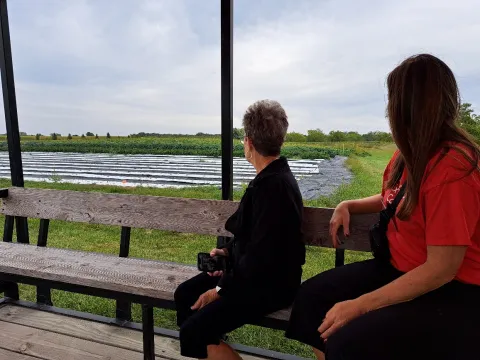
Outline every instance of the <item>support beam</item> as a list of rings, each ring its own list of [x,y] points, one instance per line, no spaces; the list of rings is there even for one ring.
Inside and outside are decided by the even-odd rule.
[[[132,311],[131,309],[132,305],[130,302],[122,300],[116,300],[116,316],[117,320],[124,321],[132,321]],[[131,228],[129,227],[122,227],[121,234],[120,248],[119,255],[121,257],[128,257],[129,253]]]
[[[222,200],[233,200],[233,0],[220,0],[221,6],[221,138],[222,160]],[[223,246],[228,239],[224,237],[218,237],[217,242],[217,247]]]
[[[345,249],[336,249],[335,252],[335,267],[343,266],[345,261]]]
[[[37,303],[52,306],[53,304],[51,298],[51,290],[49,286],[43,285],[37,287]],[[49,226],[49,219],[40,219],[40,225],[37,246],[42,247],[46,247],[47,245]]]
[[[155,354],[154,333],[154,326],[153,307],[146,305],[142,305],[142,322],[143,338],[144,360],[155,360]]]
[[[233,0],[221,0],[221,121],[222,155],[222,200],[232,200],[233,194]]]
[[[12,186],[23,187],[24,185],[23,168],[22,164],[20,138],[17,109],[12,57],[9,28],[7,5],[7,0],[0,0],[0,36],[1,40],[0,49],[0,66],[5,116],[10,163]],[[29,243],[28,232],[28,224],[25,218],[19,217],[15,219],[17,234],[17,241],[23,243]]]
[[[6,126],[12,185],[19,187],[23,187],[24,183],[19,130],[14,79],[13,72],[12,53],[11,49],[7,5],[7,0],[0,0],[0,68]],[[15,218],[17,234],[17,241],[23,243],[28,243],[28,224],[26,219],[22,217]],[[13,225],[14,225],[13,218],[6,217],[5,226],[4,241],[12,241]],[[18,299],[19,293],[17,284],[11,283],[5,291],[5,296],[14,299]]]
[[[14,221],[14,217],[10,216],[5,216],[4,228],[3,239],[4,242],[12,242],[13,235]]]

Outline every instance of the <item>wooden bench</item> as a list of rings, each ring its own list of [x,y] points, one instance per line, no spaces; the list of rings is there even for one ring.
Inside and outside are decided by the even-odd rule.
[[[3,199],[0,213],[6,215],[4,242],[0,244],[0,279],[6,282],[8,290],[5,295],[18,301],[18,291],[15,287],[17,282],[37,285],[37,302],[51,305],[50,288],[58,289],[109,298],[117,299],[117,318],[129,321],[131,317],[130,307],[132,303],[142,304],[145,359],[154,359],[153,342],[153,307],[174,309],[173,295],[177,285],[199,273],[194,266],[182,264],[141,259],[128,258],[130,228],[143,228],[228,237],[232,235],[224,229],[225,220],[237,209],[237,202],[175,198],[37,189],[11,188],[0,192]],[[47,248],[48,220],[57,220],[118,226],[122,227],[120,257],[102,254],[60,249]],[[332,247],[329,235],[329,222],[333,209],[305,208],[303,231],[306,244],[313,246]],[[349,250],[369,251],[368,228],[378,218],[374,215],[353,216],[351,223],[351,235],[342,248]],[[41,219],[38,246],[11,243],[14,217]],[[283,329],[289,317],[289,308],[270,315],[255,325]],[[343,261],[343,250],[337,250],[337,266]]]

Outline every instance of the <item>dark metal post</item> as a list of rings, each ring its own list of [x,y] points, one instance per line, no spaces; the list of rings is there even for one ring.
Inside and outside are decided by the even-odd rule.
[[[51,288],[40,284],[37,288],[37,303],[52,306],[53,304],[51,298]],[[47,245],[49,226],[49,219],[40,219],[40,225],[37,246],[42,247],[46,247]]]
[[[17,111],[12,59],[7,6],[7,0],[0,0],[0,68],[5,116],[11,174],[12,186],[24,187],[24,183],[20,141],[20,136]],[[18,217],[15,219],[17,231],[17,241],[23,243],[28,243],[28,224],[26,218]],[[12,241],[13,225],[13,218],[7,217],[5,221],[5,231],[4,240],[8,241]],[[19,299],[19,294],[18,285],[14,283],[10,283],[5,291],[5,296],[14,299]]]
[[[132,321],[131,303],[126,301],[118,300],[116,302],[116,319],[123,321]],[[128,257],[129,253],[130,241],[131,227],[122,227],[121,234],[120,252],[119,255],[121,257]]]
[[[10,216],[5,216],[4,228],[3,241],[6,242],[12,242],[13,235],[14,221],[14,217]]]
[[[155,355],[154,332],[154,326],[153,307],[146,305],[142,305],[142,318],[143,342],[144,356],[144,360],[155,360]]]
[[[233,0],[220,0],[221,6],[221,138],[222,160],[222,200],[233,200]],[[226,242],[222,236],[217,239],[217,247],[221,246]]]
[[[345,249],[336,249],[335,252],[335,267],[338,267],[344,265],[345,257]]]
[[[221,0],[221,126],[222,148],[222,200],[232,200],[233,194],[233,0]]]
[[[23,169],[21,155],[20,137],[17,110],[12,58],[7,7],[7,0],[0,0],[0,25],[1,39],[2,43],[0,47],[0,64],[2,85],[4,106],[8,145],[10,162],[12,186],[24,187]],[[28,243],[28,224],[26,219],[21,217],[16,217],[17,241],[23,243]]]

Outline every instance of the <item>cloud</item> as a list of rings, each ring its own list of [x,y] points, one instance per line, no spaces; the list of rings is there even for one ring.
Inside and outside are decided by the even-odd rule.
[[[18,0],[8,2],[20,124],[22,131],[46,133],[54,132],[80,134],[89,131],[96,133],[126,134],[143,131],[173,133],[220,132],[220,15],[217,1],[205,0],[118,0],[114,3],[106,0]],[[431,52],[445,60],[455,72],[465,101],[480,106],[480,49],[474,45],[480,35],[480,25],[475,14],[480,13],[480,3],[474,0],[385,1],[319,0],[243,0],[236,2],[234,60],[234,109],[235,125],[240,127],[242,114],[250,103],[261,98],[275,98],[285,106],[290,118],[291,130],[304,132],[312,128],[366,131],[387,129],[384,113],[386,92],[385,79],[388,72],[405,57],[417,52]]]

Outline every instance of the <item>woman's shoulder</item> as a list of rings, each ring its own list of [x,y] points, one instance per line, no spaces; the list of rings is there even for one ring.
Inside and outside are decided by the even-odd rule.
[[[401,152],[397,149],[392,156],[386,166],[384,170],[383,177],[383,182],[382,191],[384,190],[390,176],[390,173],[392,169],[394,163],[400,153]]]
[[[262,179],[263,180],[255,184],[258,191],[272,191],[287,190],[290,186],[290,181],[291,183],[290,177],[288,173],[276,173]]]
[[[252,193],[254,203],[261,203],[267,201],[270,203],[282,203],[282,204],[301,201],[302,196],[297,182],[293,174],[286,172],[280,172],[269,176],[256,184]]]
[[[465,181],[476,187],[480,190],[480,176],[477,151],[463,144],[457,143],[447,143],[435,154],[429,162],[426,169],[424,181],[424,189],[427,191],[432,188],[441,185],[457,181]]]

